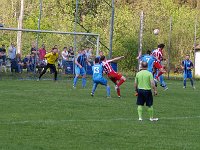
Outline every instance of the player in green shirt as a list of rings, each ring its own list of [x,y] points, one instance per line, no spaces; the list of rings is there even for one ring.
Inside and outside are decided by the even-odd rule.
[[[159,119],[157,118],[153,118],[153,97],[151,89],[153,89],[154,93],[154,95],[157,95],[157,92],[153,77],[152,73],[148,71],[147,70],[148,65],[147,62],[143,62],[141,63],[142,67],[142,70],[136,74],[135,81],[135,88],[138,93],[137,101],[138,109],[139,120],[142,121],[142,112],[144,104],[146,103],[147,108],[148,106],[148,110],[150,117],[150,121],[156,121]]]

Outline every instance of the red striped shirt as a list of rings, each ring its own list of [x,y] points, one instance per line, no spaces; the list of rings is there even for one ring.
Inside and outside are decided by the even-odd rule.
[[[103,61],[102,63],[105,73],[108,74],[112,72],[115,72],[112,67],[109,63],[109,61]]]
[[[152,54],[157,60],[158,61],[162,61],[163,55],[162,51],[159,49],[157,49],[153,51]]]

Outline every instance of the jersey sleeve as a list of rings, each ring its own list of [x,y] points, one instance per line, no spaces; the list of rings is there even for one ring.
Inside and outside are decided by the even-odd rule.
[[[50,53],[48,53],[43,57],[47,58],[52,54]]]

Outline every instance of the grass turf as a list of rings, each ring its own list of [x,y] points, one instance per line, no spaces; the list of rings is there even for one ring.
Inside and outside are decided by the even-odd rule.
[[[98,87],[94,97],[90,96],[92,85],[90,80],[87,84],[87,88],[81,89],[80,84],[80,79],[78,83],[79,85],[76,89],[72,89],[72,80],[55,82],[51,81],[39,81],[1,80],[0,83],[0,149],[7,150],[16,150],[14,149],[24,150],[35,149],[33,150],[78,149],[92,150],[101,149],[124,149],[139,150],[143,149],[154,150],[194,150],[200,150],[200,133],[199,135],[200,127],[199,125],[200,121],[200,93],[198,87],[200,87],[200,81],[195,82],[197,89],[193,90],[188,83],[187,89],[182,89],[182,81],[168,81],[169,91],[164,91],[159,86],[159,95],[155,97],[154,104],[155,116],[161,119],[157,122],[149,122],[148,115],[146,108],[143,117],[147,119],[141,122],[137,120],[136,98],[134,95],[133,80],[129,80],[121,86],[122,94],[122,98],[118,99],[114,90],[114,86],[111,86],[111,92],[112,98],[108,99],[105,98],[106,92],[104,87],[100,86]]]

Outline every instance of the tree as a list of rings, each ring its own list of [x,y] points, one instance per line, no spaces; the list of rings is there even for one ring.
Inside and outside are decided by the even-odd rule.
[[[21,4],[20,13],[18,21],[18,29],[22,29],[23,25],[23,21],[24,9],[24,0],[21,0]],[[22,33],[23,32],[19,31],[17,33],[17,53],[22,54],[22,50],[21,52],[22,46]]]

